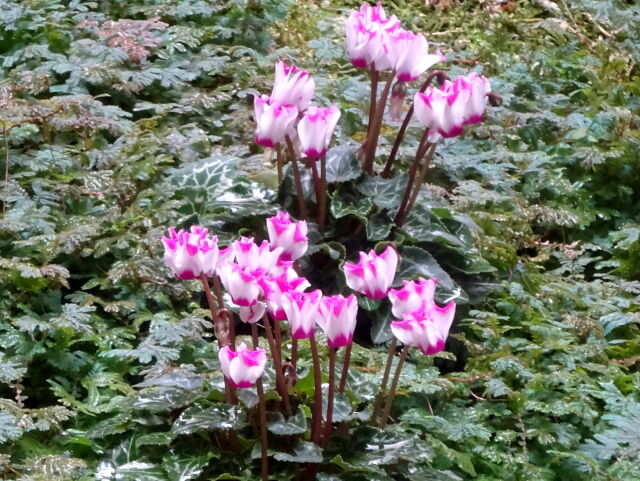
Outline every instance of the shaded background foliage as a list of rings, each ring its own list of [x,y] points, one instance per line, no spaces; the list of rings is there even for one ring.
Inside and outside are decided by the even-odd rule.
[[[394,423],[381,432],[354,422],[348,447],[337,444],[324,454],[328,467],[319,480],[521,480],[639,480],[640,352],[638,301],[640,294],[639,142],[638,7],[623,1],[426,2],[388,1],[386,7],[444,51],[451,75],[473,69],[484,72],[504,99],[483,125],[438,148],[433,171],[407,224],[401,229],[390,225],[403,179],[401,168],[392,180],[361,176],[350,148],[362,139],[369,89],[365,76],[346,62],[340,21],[357,2],[314,3],[177,0],[131,2],[0,1],[0,51],[3,82],[0,88],[1,157],[9,175],[2,189],[0,325],[0,473],[7,478],[131,480],[255,479],[255,467],[227,455],[218,433],[232,422],[243,430],[243,448],[251,454],[253,436],[240,411],[221,403],[221,377],[198,285],[174,281],[163,264],[158,238],[168,225],[204,224],[226,241],[242,232],[264,236],[263,217],[282,205],[294,210],[288,181],[277,191],[272,160],[253,145],[252,94],[270,90],[273,63],[282,57],[310,69],[318,85],[318,101],[338,104],[343,112],[338,139],[345,146],[333,149],[329,161],[332,227],[324,238],[316,233],[303,269],[316,284],[334,293],[345,289],[336,267],[359,250],[392,239],[403,256],[398,279],[421,274],[440,278],[442,298],[458,292],[463,303],[445,359],[412,359],[403,374]],[[358,408],[372,396],[388,337],[388,305],[364,305],[349,398],[336,406],[345,420],[366,416]],[[306,427],[305,412],[291,420],[271,419],[276,479],[291,479],[297,464],[317,457],[289,437]],[[409,162],[418,140],[418,129],[411,128],[400,159]],[[397,126],[385,125],[379,151],[383,161]],[[301,397],[311,389],[308,373],[294,387]]]

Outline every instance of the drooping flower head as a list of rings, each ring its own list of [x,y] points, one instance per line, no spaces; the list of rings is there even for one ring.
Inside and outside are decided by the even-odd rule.
[[[473,73],[468,76],[456,78],[453,82],[446,80],[440,89],[433,87],[428,87],[424,93],[415,93],[414,104],[416,114],[421,123],[429,129],[429,141],[436,142],[442,137],[447,138],[462,134],[464,125],[480,122],[483,118],[486,96],[490,91],[489,81],[484,77]]]
[[[438,51],[434,54],[429,54],[427,41],[424,35],[414,33],[410,31],[402,29],[398,29],[389,35],[389,55],[392,65],[396,72],[398,80],[404,82],[410,82],[415,80],[434,64],[445,60],[445,57]]]
[[[329,347],[335,348],[349,345],[352,341],[357,319],[358,304],[355,295],[352,294],[346,297],[339,295],[324,297],[321,304],[317,321],[327,336]]]
[[[298,125],[297,129],[303,153],[309,157],[320,157],[327,152],[333,132],[341,115],[340,111],[337,107],[333,106],[324,109],[316,106],[311,106],[305,113]]]
[[[464,124],[473,124],[481,122],[484,118],[484,113],[487,95],[491,92],[490,84],[487,78],[473,72],[465,77],[459,77],[455,79],[454,84],[459,90],[466,89],[469,91],[469,96],[464,117]]]
[[[420,278],[415,281],[403,281],[403,287],[399,289],[390,289],[388,296],[392,304],[392,313],[396,318],[401,319],[405,314],[416,311],[424,304],[430,304],[434,302],[434,298],[437,282],[436,278],[428,279]]]
[[[292,222],[288,213],[279,211],[276,216],[267,219],[267,228],[271,245],[273,247],[281,247],[283,250],[282,257],[286,257],[290,260],[296,260],[304,255],[308,246],[307,229],[307,225],[306,221]]]
[[[400,27],[400,22],[394,15],[388,18],[380,2],[374,7],[364,2],[358,11],[353,11],[347,20],[345,25],[347,50],[352,64],[359,68],[369,68],[374,61],[377,70],[383,70],[393,66],[389,57],[389,41],[388,36]]]
[[[463,131],[465,112],[469,91],[456,89],[453,83],[447,80],[440,89],[433,87],[428,87],[424,93],[417,92],[414,101],[414,108],[417,117],[422,124],[429,129],[429,142],[436,142],[443,137],[448,138],[460,135]]]
[[[297,119],[298,113],[296,106],[292,105],[279,105],[272,101],[270,97],[264,95],[254,97],[254,104],[255,120],[257,125],[255,141],[258,145],[271,148],[284,141],[286,135],[295,135],[295,123]]]
[[[385,298],[394,279],[399,256],[393,247],[388,246],[382,254],[378,255],[373,250],[368,253],[360,252],[360,261],[356,264],[345,262],[344,267],[346,282],[349,287],[354,290],[360,292],[371,299],[377,300]]]
[[[245,307],[249,306],[253,306],[258,303],[258,300],[262,292],[259,283],[260,277],[253,274],[248,268],[244,268],[234,262],[229,262],[219,268],[219,275],[222,283],[236,305]]]
[[[298,68],[294,65],[289,66],[283,61],[276,62],[274,84],[271,96],[270,96],[272,104],[276,106],[294,106],[300,111],[306,109],[315,91],[315,82],[306,71]]]
[[[286,293],[295,292],[301,293],[311,285],[306,278],[298,276],[293,269],[287,269],[278,276],[270,277],[263,277],[260,282],[261,287],[266,301],[268,311],[274,320],[286,320],[287,316],[283,306],[283,297]]]
[[[164,245],[164,260],[167,265],[176,275],[180,279],[193,279],[198,278],[203,274],[209,277],[214,274],[218,260],[219,252],[216,235],[209,239],[207,228],[192,226],[189,233],[183,230],[176,232],[173,227],[169,227],[169,238],[163,235],[161,239]]]
[[[455,313],[456,303],[452,301],[444,307],[439,307],[434,303],[425,303],[417,310],[413,312],[404,314],[402,321],[395,321],[391,323],[391,328],[394,335],[403,343],[410,346],[416,346],[426,355],[430,355],[444,350],[445,344]]]
[[[267,359],[265,349],[249,350],[243,342],[238,346],[236,351],[231,350],[228,346],[222,347],[219,352],[219,358],[223,374],[230,381],[232,385],[238,388],[247,388],[253,386],[257,380],[263,375]]]
[[[322,298],[322,293],[319,289],[311,292],[307,293],[293,291],[287,292],[283,295],[282,303],[290,328],[292,338],[299,339],[310,338],[314,336],[316,322]]]

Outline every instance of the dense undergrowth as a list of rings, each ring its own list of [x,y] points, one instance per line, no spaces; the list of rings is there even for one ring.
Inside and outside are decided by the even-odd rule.
[[[264,237],[263,217],[282,205],[293,210],[290,181],[277,190],[274,161],[253,145],[252,94],[269,89],[275,59],[286,58],[311,70],[318,84],[317,98],[339,105],[343,113],[337,134],[343,142],[362,140],[369,82],[344,59],[342,18],[356,3],[161,1],[115,2],[0,1],[0,97],[1,159],[8,172],[1,191],[0,258],[0,475],[11,480],[123,480],[256,479],[257,465],[246,462],[254,447],[248,432],[240,455],[230,455],[217,430],[245,421],[216,407],[222,379],[198,283],[176,283],[162,261],[159,238],[168,225],[205,224],[224,242],[243,232]],[[332,226],[324,237],[316,232],[303,271],[317,284],[338,292],[345,288],[330,270],[362,248],[392,239],[403,256],[398,279],[419,275],[439,277],[442,298],[457,294],[460,307],[446,356],[411,360],[403,374],[393,422],[384,430],[356,426],[348,444],[329,447],[320,480],[640,480],[640,189],[640,87],[638,39],[639,9],[624,1],[435,2],[433,7],[397,0],[386,5],[412,29],[422,32],[446,54],[449,72],[482,71],[505,100],[480,127],[438,148],[429,180],[404,227],[391,226],[401,174],[389,180],[361,175],[347,149],[329,158]],[[345,421],[365,416],[359,409],[379,379],[389,332],[388,309],[364,304],[353,357],[360,369],[349,381],[355,396],[338,406]],[[273,479],[289,480],[310,456],[285,436],[274,443]],[[299,433],[305,414],[294,420],[270,419],[271,434]],[[411,128],[399,159],[408,163],[418,141],[419,129]],[[308,369],[293,389],[303,396],[312,386]],[[378,157],[383,162],[391,146],[382,138]],[[398,128],[388,123],[382,135]]]

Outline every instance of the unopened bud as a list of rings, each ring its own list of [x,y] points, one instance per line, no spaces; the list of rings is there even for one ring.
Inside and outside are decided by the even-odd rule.
[[[496,107],[501,106],[502,104],[502,99],[501,95],[495,92],[491,92],[487,94],[487,97],[491,106]]]
[[[438,71],[436,77],[437,82],[439,85],[443,85],[445,82],[446,81],[450,81],[450,77],[443,71]]]
[[[407,87],[406,82],[398,81],[393,87],[390,100],[390,104],[389,108],[390,116],[392,121],[397,122],[401,120],[402,111],[404,102],[407,92]]]

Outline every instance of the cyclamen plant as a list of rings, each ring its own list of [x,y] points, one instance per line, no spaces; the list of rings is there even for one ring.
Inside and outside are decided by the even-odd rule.
[[[262,478],[268,480],[268,452],[266,429],[266,403],[261,379],[267,364],[266,350],[260,348],[258,322],[262,322],[271,355],[271,361],[276,379],[276,388],[287,416],[292,415],[292,405],[304,401],[290,399],[289,382],[296,379],[298,340],[309,339],[314,369],[314,398],[311,422],[311,442],[326,448],[333,433],[332,412],[336,389],[335,368],[337,350],[342,347],[346,349],[338,391],[342,393],[345,389],[358,310],[356,294],[327,296],[317,289],[307,292],[312,283],[296,273],[297,266],[290,258],[303,256],[308,242],[305,221],[292,222],[286,213],[280,212],[274,217],[267,219],[271,240],[256,244],[252,238],[242,237],[225,250],[225,255],[203,255],[211,252],[220,253],[216,237],[210,238],[206,228],[193,226],[190,233],[169,228],[170,237],[163,237],[166,264],[181,279],[200,279],[208,300],[219,346],[220,366],[226,380],[226,400],[237,405],[236,389],[256,387],[260,399]],[[420,278],[416,281],[405,281],[401,289],[390,289],[396,273],[398,255],[393,247],[388,246],[382,254],[361,252],[358,264],[345,264],[346,283],[359,294],[375,300],[389,297],[395,316],[402,318],[391,325],[394,334],[404,345],[380,420],[380,427],[387,423],[401,370],[410,347],[415,346],[428,356],[443,351],[455,311],[455,301],[441,308],[433,300],[437,280]],[[318,326],[326,335],[329,359],[327,408],[323,414],[320,354],[316,340]],[[251,324],[253,350],[242,343],[235,345],[235,318],[228,308],[237,310],[241,322]],[[289,333],[292,345],[290,362],[283,362],[283,335]],[[389,372],[395,353],[395,340],[390,348],[385,372]],[[380,409],[381,395],[373,412],[372,421],[376,422]],[[225,305],[221,283],[230,297],[233,305]],[[380,391],[382,396],[386,391],[388,375],[384,378]],[[282,242],[288,229],[290,242]],[[213,282],[216,297],[211,293],[210,278]],[[316,472],[311,466],[309,476]]]
[[[385,370],[369,421],[382,428],[388,423],[400,374],[411,347],[428,356],[443,351],[456,311],[454,300],[441,307],[434,302],[437,279],[404,279],[402,288],[392,289],[400,259],[396,248],[389,243],[383,251],[359,252],[358,263],[344,262],[345,284],[356,293],[327,295],[301,274],[300,262],[309,247],[307,211],[302,174],[307,169],[313,181],[316,221],[321,236],[327,223],[327,202],[330,196],[327,180],[326,155],[341,115],[337,106],[322,107],[311,104],[316,85],[309,72],[281,61],[276,64],[274,85],[270,95],[255,95],[256,144],[276,150],[278,178],[282,183],[285,163],[289,162],[297,196],[297,222],[285,211],[265,220],[269,239],[257,244],[253,238],[242,237],[222,250],[204,227],[192,226],[190,232],[169,228],[169,237],[163,237],[166,263],[180,280],[197,279],[202,283],[214,324],[227,402],[238,404],[237,389],[256,388],[259,399],[262,480],[269,478],[265,393],[262,378],[267,362],[266,350],[260,348],[260,326],[268,345],[279,400],[270,409],[282,409],[287,417],[306,400],[291,393],[298,375],[299,341],[308,340],[313,366],[314,389],[309,440],[320,448],[327,448],[334,434],[333,411],[335,394],[345,392],[358,313],[358,296],[378,302],[388,298],[395,321],[389,323],[394,337],[390,343]],[[380,2],[375,7],[365,3],[346,20],[346,45],[351,64],[370,71],[371,91],[366,137],[359,151],[363,174],[375,175],[377,145],[388,99],[390,119],[399,121],[410,84],[419,80],[432,66],[446,60],[440,52],[430,53],[426,37],[404,29],[396,16],[387,16]],[[486,100],[498,105],[500,97],[491,91],[488,79],[474,72],[452,80],[440,69],[427,74],[415,94],[379,176],[392,176],[397,154],[414,112],[424,131],[408,173],[408,179],[394,223],[401,227],[414,205],[439,141],[462,134],[465,127],[483,121]],[[326,336],[328,359],[328,389],[324,413],[320,349],[317,342],[318,327]],[[252,330],[252,350],[243,343],[236,346],[236,316]],[[344,354],[340,379],[336,380],[336,353],[342,347]],[[398,341],[403,344],[391,383],[387,390]],[[309,464],[304,479],[314,479],[318,466]],[[384,88],[378,95],[378,82],[384,81]],[[232,303],[226,304],[223,287]]]

